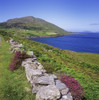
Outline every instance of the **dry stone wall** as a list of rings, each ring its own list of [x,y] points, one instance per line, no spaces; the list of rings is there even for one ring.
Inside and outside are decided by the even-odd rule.
[[[56,75],[52,74],[48,74],[41,63],[38,62],[36,57],[33,53],[33,51],[29,51],[28,54],[32,56],[32,58],[25,59],[22,63],[22,65],[25,69],[26,76],[29,83],[31,84],[32,88],[32,93],[36,93],[36,100],[73,100],[73,99],[70,92],[69,91],[69,90],[64,83],[63,83],[59,80],[58,79]],[[21,44],[20,44],[14,40],[12,39],[11,38],[9,42],[11,45],[11,49],[10,49],[13,54],[16,51],[22,51],[22,49],[23,45]]]

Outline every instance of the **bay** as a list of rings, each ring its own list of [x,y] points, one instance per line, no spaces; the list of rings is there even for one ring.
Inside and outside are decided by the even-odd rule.
[[[76,34],[64,36],[56,37],[41,38],[33,38],[28,40],[33,40],[39,42],[47,44],[60,49],[66,50],[70,50],[78,52],[84,52],[95,53],[99,54],[99,33],[91,33],[87,34]]]

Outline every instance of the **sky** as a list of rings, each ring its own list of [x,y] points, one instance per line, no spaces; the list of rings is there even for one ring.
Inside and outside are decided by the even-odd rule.
[[[0,0],[0,22],[3,22],[8,20],[9,19],[18,18],[26,16],[32,16],[43,19],[56,25],[68,31],[77,32],[82,32],[86,31],[99,32],[99,0]]]

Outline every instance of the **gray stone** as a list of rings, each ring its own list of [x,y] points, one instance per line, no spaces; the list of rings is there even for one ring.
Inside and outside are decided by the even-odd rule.
[[[55,84],[54,79],[52,76],[48,75],[44,76],[42,76],[37,79],[36,84],[49,85],[54,85]]]
[[[71,95],[71,93],[67,93],[69,94],[62,96],[62,98],[58,100],[73,100],[73,99]]]
[[[25,59],[26,62],[30,64],[34,62],[34,59],[32,58],[27,58],[29,59]]]
[[[64,89],[60,91],[62,95],[66,95],[69,91],[69,89],[67,88],[65,89]]]
[[[50,76],[51,77],[55,79],[55,80],[58,79],[56,75],[52,74],[49,74]]]
[[[67,88],[66,85],[59,80],[56,80],[56,86],[60,91],[63,90]]]
[[[37,68],[41,70],[45,68],[40,64],[40,65],[37,66]]]
[[[44,74],[46,71],[44,68],[41,64],[38,64],[37,68],[43,72]]]
[[[37,66],[33,63],[29,65],[34,69],[37,69]]]
[[[41,76],[42,74],[43,73],[39,70],[38,69],[34,70],[33,69],[29,67],[25,67],[26,76],[29,82],[33,79],[33,76]]]
[[[33,85],[32,93],[37,93],[40,89],[42,86],[33,84],[32,87]]]
[[[26,61],[22,61],[21,67],[22,65],[24,68],[27,63]]]
[[[36,96],[36,100],[56,100],[60,98],[60,93],[58,89],[57,89],[55,85],[49,85],[47,86],[41,87],[37,93]]]

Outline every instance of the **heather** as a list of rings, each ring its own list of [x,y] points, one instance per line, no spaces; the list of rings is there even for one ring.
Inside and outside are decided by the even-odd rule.
[[[83,88],[78,81],[71,77],[67,75],[65,75],[61,77],[61,81],[66,84],[66,85],[69,89],[74,99],[75,100],[81,100],[84,95],[84,89]]]
[[[31,56],[27,55],[25,51],[21,52],[22,51],[16,51],[11,62],[9,70],[10,69],[12,71],[19,68],[20,67],[23,60]]]

